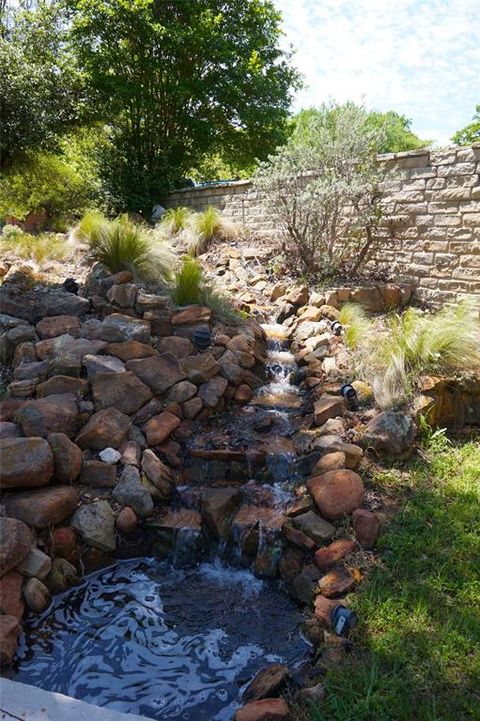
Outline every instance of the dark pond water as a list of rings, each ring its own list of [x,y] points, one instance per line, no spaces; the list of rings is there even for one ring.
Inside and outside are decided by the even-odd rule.
[[[259,581],[247,571],[230,569],[216,562],[202,565],[192,570],[179,570],[153,559],[121,561],[115,566],[90,575],[83,585],[55,598],[53,605],[42,616],[28,617],[19,651],[15,680],[66,694],[98,705],[147,716],[164,721],[171,719],[189,719],[193,721],[231,721],[242,688],[257,671],[270,662],[285,662],[292,668],[297,668],[308,655],[308,648],[297,630],[303,614],[273,582]]]

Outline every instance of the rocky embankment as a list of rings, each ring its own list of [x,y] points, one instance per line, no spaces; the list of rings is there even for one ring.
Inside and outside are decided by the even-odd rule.
[[[236,283],[228,280],[240,306],[251,311],[250,319],[229,324],[213,322],[211,310],[200,306],[174,307],[166,295],[151,293],[134,283],[128,271],[114,275],[97,265],[79,294],[33,282],[27,274],[9,273],[0,291],[2,304],[0,349],[10,381],[0,407],[2,513],[0,517],[1,666],[12,664],[25,608],[37,614],[48,606],[51,595],[77,583],[84,572],[111,563],[113,557],[149,553],[167,556],[187,537],[187,551],[206,555],[213,543],[235,544],[243,564],[251,564],[258,575],[280,577],[309,614],[305,630],[318,648],[332,640],[332,607],[348,604],[348,596],[361,579],[356,560],[359,553],[371,553],[379,533],[381,500],[365,486],[360,472],[365,444],[392,453],[405,453],[413,442],[414,424],[407,415],[374,411],[369,388],[355,382],[359,409],[342,396],[342,386],[349,380],[346,349],[330,325],[339,312],[323,296],[304,287],[291,287],[243,273],[238,251],[224,257],[236,260]],[[296,368],[288,381],[299,391],[294,402],[294,423],[282,445],[273,450],[267,441],[234,442],[223,433],[229,418],[240,418],[241,408],[283,409],[290,404],[261,390],[268,380],[267,335],[259,323],[272,315],[282,325],[281,340],[295,354]],[[279,678],[270,667],[249,688],[247,705],[237,712],[237,721],[263,718],[267,710],[284,719],[289,707],[281,697],[289,671],[282,669]],[[277,479],[271,469],[272,456],[294,458],[293,500],[280,505],[263,489]],[[314,674],[306,680],[305,699],[322,695]],[[257,419],[258,432],[265,437],[270,422]],[[262,479],[260,492],[252,492],[252,477]]]

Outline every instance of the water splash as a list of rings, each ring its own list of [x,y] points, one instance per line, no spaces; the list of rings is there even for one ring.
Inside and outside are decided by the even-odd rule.
[[[297,630],[303,616],[274,583],[257,579],[250,572],[230,569],[218,561],[201,565],[194,570],[179,570],[153,559],[119,562],[115,567],[90,575],[83,585],[55,598],[51,608],[42,615],[27,618],[18,653],[16,680],[32,684],[124,712],[143,714],[160,721],[178,719],[196,721],[230,721],[239,702],[241,688],[264,665],[278,660],[295,669],[308,655],[308,647]]]

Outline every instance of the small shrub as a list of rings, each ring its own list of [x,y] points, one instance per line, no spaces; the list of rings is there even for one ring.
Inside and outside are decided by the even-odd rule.
[[[2,172],[0,179],[0,217],[13,216],[22,220],[31,213],[45,213],[49,220],[74,215],[83,211],[88,202],[90,190],[80,173],[65,161],[62,157],[47,153],[28,152],[21,162]]]
[[[339,321],[345,329],[345,341],[348,346],[353,349],[359,345],[368,333],[370,328],[370,322],[367,318],[364,310],[360,305],[353,303],[345,303],[339,313]]]
[[[195,257],[207,251],[212,242],[216,239],[225,241],[232,240],[239,236],[239,230],[237,226],[223,217],[214,207],[210,206],[201,213],[192,216],[189,229],[189,234],[190,238],[188,252]]]
[[[127,269],[146,280],[169,279],[173,265],[173,256],[170,246],[144,227],[135,224],[125,215],[121,216],[113,221],[109,221],[96,211],[89,211],[74,230],[75,237],[89,244],[91,256],[96,261],[104,264],[114,273]]]
[[[161,228],[171,235],[176,235],[187,228],[193,212],[187,207],[180,206],[178,207],[168,209],[162,217],[160,223]]]

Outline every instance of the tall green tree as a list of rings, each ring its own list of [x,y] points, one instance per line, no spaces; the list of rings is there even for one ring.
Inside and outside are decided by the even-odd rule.
[[[82,76],[76,65],[74,56],[68,51],[67,31],[62,19],[61,9],[58,3],[41,0],[35,3],[22,2],[16,3],[2,2],[1,13],[0,58],[0,169],[6,168],[25,153],[32,150],[51,150],[57,148],[59,139],[66,132],[80,123],[85,109]]]
[[[452,137],[452,141],[458,145],[470,145],[476,142],[480,142],[480,104],[478,104],[471,123],[455,133]]]
[[[251,163],[254,157],[263,158],[284,139],[291,90],[298,82],[298,75],[290,65],[289,54],[280,49],[280,15],[270,0],[65,0],[72,23],[72,40],[79,60],[88,78],[91,101],[101,112],[111,131],[111,149],[104,163],[106,179],[120,206],[132,209],[147,209],[207,153],[222,151],[222,157],[235,159],[236,163]]]

